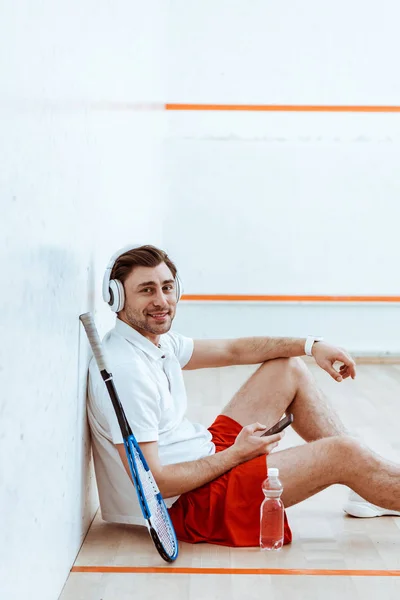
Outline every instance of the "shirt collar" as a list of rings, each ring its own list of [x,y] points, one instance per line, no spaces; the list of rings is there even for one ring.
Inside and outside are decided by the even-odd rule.
[[[165,355],[165,351],[158,347],[153,343],[133,328],[117,317],[114,329],[117,333],[133,344],[136,347],[140,349],[155,360],[159,359]]]

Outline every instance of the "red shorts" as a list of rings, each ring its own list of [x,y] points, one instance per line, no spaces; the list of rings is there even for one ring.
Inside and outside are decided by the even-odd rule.
[[[169,513],[179,540],[191,543],[203,542],[234,547],[251,547],[259,545],[260,518],[260,506],[264,498],[261,486],[267,475],[266,457],[263,455],[235,467],[216,479],[192,491],[182,494],[169,510]],[[224,450],[232,445],[242,428],[240,424],[228,417],[219,415],[209,429],[217,452]],[[284,544],[291,543],[292,535],[285,512],[284,525]]]

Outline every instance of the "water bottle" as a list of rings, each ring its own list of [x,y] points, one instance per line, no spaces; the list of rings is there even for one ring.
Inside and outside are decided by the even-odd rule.
[[[260,548],[263,550],[278,550],[282,548],[284,537],[284,506],[280,498],[283,491],[283,487],[279,477],[279,468],[268,468],[268,475],[262,485],[262,489],[265,496],[260,509]]]

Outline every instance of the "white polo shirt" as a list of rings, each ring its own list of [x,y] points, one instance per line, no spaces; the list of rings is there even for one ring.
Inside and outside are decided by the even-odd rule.
[[[193,340],[173,332],[161,335],[159,348],[117,317],[115,327],[103,338],[103,344],[119,397],[132,431],[138,442],[158,441],[160,463],[164,465],[195,460],[214,453],[215,449],[210,433],[203,425],[191,423],[186,417],[187,399],[182,373],[182,369],[189,361],[193,352]],[[93,357],[89,369],[87,412],[91,432],[95,471],[103,520],[144,525],[144,521],[133,484],[127,474],[115,445],[123,443],[123,439],[111,400]],[[169,508],[178,497],[165,499]]]

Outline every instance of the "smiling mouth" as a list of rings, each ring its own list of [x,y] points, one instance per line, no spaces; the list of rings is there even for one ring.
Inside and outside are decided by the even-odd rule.
[[[158,313],[150,314],[150,317],[157,321],[161,321],[165,319],[169,314],[168,312],[164,313]]]

